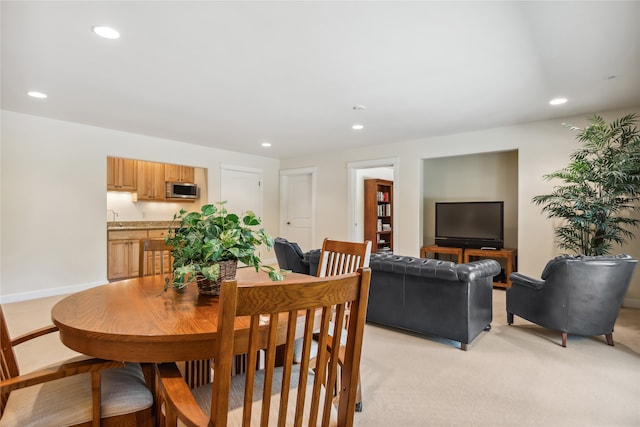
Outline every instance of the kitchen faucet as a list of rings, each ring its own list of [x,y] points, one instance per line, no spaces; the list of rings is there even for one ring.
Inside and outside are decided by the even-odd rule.
[[[110,213],[109,212],[113,213],[113,220],[111,221],[115,222],[117,217],[118,217],[118,213],[114,210],[110,209],[106,212]]]

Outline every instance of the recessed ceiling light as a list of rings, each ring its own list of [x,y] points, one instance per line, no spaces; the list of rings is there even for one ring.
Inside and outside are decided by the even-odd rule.
[[[47,98],[47,95],[43,93],[35,91],[30,91],[26,93],[28,94],[28,95],[35,98],[43,99]]]
[[[564,98],[555,98],[550,101],[549,102],[550,105],[561,105],[566,103],[568,99]]]
[[[356,105],[352,107],[354,111],[355,110],[362,110],[366,109],[366,106],[362,105]]]
[[[93,26],[92,29],[96,34],[104,38],[111,39],[117,39],[121,36],[120,35],[118,31],[110,27],[104,26]]]
[[[267,142],[263,142],[260,144],[264,147],[271,147],[271,143]]]
[[[361,130],[365,127],[361,124],[354,124],[352,127],[353,130]]]

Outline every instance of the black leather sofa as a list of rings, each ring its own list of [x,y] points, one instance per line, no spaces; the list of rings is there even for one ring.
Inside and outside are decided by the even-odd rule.
[[[532,278],[519,273],[512,273],[510,277],[512,285],[506,292],[507,322],[513,324],[515,315],[549,329],[560,331],[562,335],[562,346],[566,348],[567,334],[574,334],[584,336],[605,335],[608,344],[613,346],[613,330],[622,303],[638,261],[625,254],[614,256],[581,256],[561,255],[549,261],[541,274],[541,279]]]
[[[492,320],[493,277],[501,272],[500,264],[496,261],[488,259],[461,264],[433,259],[426,259],[386,254],[371,254],[370,267],[372,272],[369,295],[367,315],[368,322],[415,332],[426,335],[436,336],[460,342],[463,350],[467,350],[467,346],[482,330],[489,330]],[[316,271],[319,258],[319,251],[310,251],[304,255],[309,260],[311,275]]]

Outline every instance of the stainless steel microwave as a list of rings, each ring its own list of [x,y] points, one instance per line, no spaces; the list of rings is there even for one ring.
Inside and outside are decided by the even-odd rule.
[[[173,182],[166,182],[166,192],[165,197],[171,199],[175,198],[188,199],[197,199],[199,196],[199,190],[196,184],[191,183]]]

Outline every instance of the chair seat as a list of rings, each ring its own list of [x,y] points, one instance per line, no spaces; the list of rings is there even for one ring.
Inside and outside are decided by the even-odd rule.
[[[243,403],[245,380],[245,374],[231,376],[231,382],[228,427],[242,426]],[[262,403],[262,392],[264,381],[264,370],[258,370],[255,375],[251,425],[260,425],[260,407]],[[269,425],[277,425],[278,413],[277,409],[280,405],[280,393],[283,368],[278,366],[274,371],[271,403],[271,407],[276,409],[270,412]],[[300,365],[293,365],[291,377],[291,392],[289,396],[289,401],[287,417],[287,425],[293,425],[297,385],[297,380],[300,373]],[[205,413],[209,413],[211,409],[211,400],[212,388],[210,384],[196,388],[192,391],[195,398]],[[329,426],[337,426],[337,410],[333,406]],[[307,381],[307,387],[312,387],[315,375],[310,369]],[[306,393],[305,408],[311,406],[311,393]],[[305,410],[302,425],[308,426],[308,414]],[[324,400],[324,388],[322,389],[320,402]],[[178,426],[184,425],[178,419]],[[318,420],[318,426],[322,420]]]
[[[88,372],[13,391],[10,395],[0,423],[3,427],[50,426],[64,426],[90,422],[92,418],[91,378]],[[139,363],[131,363],[122,368],[104,370],[101,374],[101,392],[102,404],[101,409],[103,418],[126,414],[143,410],[152,406],[153,396],[147,387]]]

